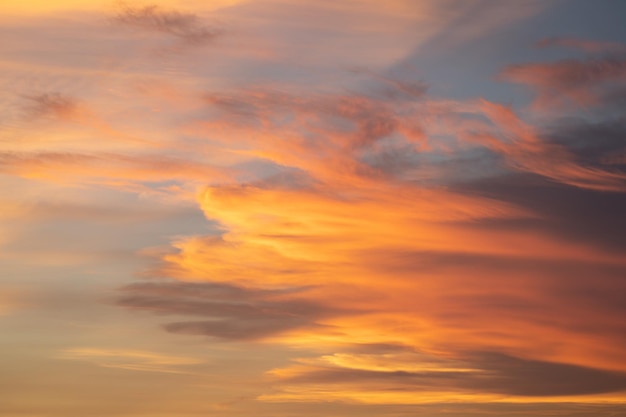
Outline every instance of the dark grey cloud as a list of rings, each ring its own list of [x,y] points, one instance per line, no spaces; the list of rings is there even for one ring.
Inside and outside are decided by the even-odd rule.
[[[624,115],[626,110],[626,98],[622,104],[621,99],[626,97],[626,90],[614,93],[601,109],[604,117],[594,120],[588,120],[581,118],[574,118],[558,120],[545,130],[544,136],[546,141],[557,144],[564,147],[574,155],[579,162],[585,166],[601,168],[608,168],[615,172],[626,172],[626,119]]]
[[[466,389],[474,389],[478,388],[490,392],[522,396],[562,396],[595,394],[617,392],[626,390],[626,372],[613,372],[573,365],[534,360],[528,360],[497,353],[483,353],[469,359],[475,364],[478,364],[488,377],[471,377],[459,384]]]
[[[298,295],[305,289],[268,290],[244,288],[225,284],[211,283],[190,283],[171,281],[157,283],[153,282],[132,284],[121,289],[125,295],[118,300],[118,304],[129,308],[150,311],[157,314],[200,317],[205,319],[192,321],[186,320],[163,325],[168,332],[204,335],[235,340],[259,339],[300,327],[315,327],[317,320],[339,313],[335,311],[320,304],[308,301]]]
[[[552,100],[554,91],[562,89],[583,100],[591,100],[586,106],[584,111],[564,111],[544,125],[537,128],[539,137],[549,146],[555,146],[567,152],[578,166],[585,169],[602,171],[623,176],[626,172],[626,58],[622,48],[620,53],[588,57],[582,59],[523,65],[512,67],[505,71],[505,76],[519,75],[548,100]],[[617,187],[612,191],[599,191],[575,187],[530,174],[499,174],[454,185],[457,191],[474,193],[515,204],[537,214],[538,218],[519,220],[500,220],[480,223],[477,227],[532,230],[583,244],[591,244],[608,251],[626,254],[626,195]],[[614,52],[616,45],[569,39],[567,45],[601,50],[610,46]],[[561,44],[563,40],[547,40],[545,45]]]
[[[626,254],[626,215],[626,194],[589,190],[553,182],[534,175],[516,174],[480,180],[463,184],[457,184],[454,188],[461,192],[480,195],[518,205],[535,213],[538,217],[534,219],[512,220],[492,220],[474,224],[473,226],[506,230],[525,229],[544,233],[571,241],[578,241],[582,244],[595,245],[605,250]]]
[[[147,31],[167,34],[175,37],[187,44],[194,45],[200,45],[212,41],[221,34],[221,30],[207,24],[196,14],[164,9],[156,5],[139,6],[135,6],[125,3],[120,3],[117,12],[111,19],[113,23]]]

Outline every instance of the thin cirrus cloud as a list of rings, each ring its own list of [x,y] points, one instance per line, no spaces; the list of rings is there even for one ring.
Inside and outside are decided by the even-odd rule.
[[[511,167],[520,171],[534,173],[559,182],[585,188],[608,191],[626,191],[626,176],[622,171],[603,168],[601,164],[585,166],[577,161],[572,153],[563,144],[553,143],[541,139],[535,128],[524,122],[510,109],[498,104],[483,102],[482,106],[485,115],[495,122],[496,126],[500,133],[493,134],[485,132],[470,136],[493,151],[503,154]]]
[[[199,162],[194,164],[187,160],[176,158],[170,158],[160,155],[128,155],[122,154],[51,152],[40,153],[26,152],[2,152],[0,158],[3,162],[2,173],[29,178],[38,178],[51,181],[75,183],[99,183],[106,184],[109,180],[112,186],[118,181],[123,184],[170,181],[182,178],[189,180],[195,177],[198,181],[209,181],[213,178],[225,177],[226,171]],[[90,167],[88,173],[85,172],[86,167]]]
[[[501,74],[503,79],[531,87],[536,92],[535,109],[548,109],[555,106],[572,105],[589,105],[602,104],[602,98],[612,89],[623,89],[626,81],[626,61],[623,44],[621,48],[611,47],[610,51],[616,51],[607,55],[585,57],[584,59],[571,59],[548,63],[537,63],[514,65],[507,68]],[[562,42],[553,41],[546,44],[562,46]],[[606,48],[597,47],[601,51]]]
[[[113,24],[124,26],[150,32],[162,33],[173,36],[185,44],[190,45],[201,45],[214,40],[220,34],[219,30],[204,23],[200,17],[192,13],[186,13],[175,10],[169,10],[156,5],[136,6],[124,3],[120,3],[116,12],[110,19]]]
[[[552,37],[540,40],[536,45],[540,48],[547,48],[556,46],[582,50],[591,53],[624,52],[625,46],[618,42],[609,42],[597,41],[568,37]]]
[[[97,111],[89,107],[84,101],[70,95],[58,92],[46,92],[23,97],[18,125],[24,130],[32,130],[32,126],[38,124],[40,129],[47,125],[48,129],[52,132],[51,136],[55,136],[54,131],[55,125],[64,124],[65,129],[61,135],[55,135],[59,137],[71,137],[68,127],[72,128],[84,135],[85,130],[98,139],[98,143],[104,140],[120,146],[149,146],[154,147],[156,143],[147,139],[123,132],[120,128],[115,127],[99,115]]]
[[[197,365],[204,362],[199,359],[160,354],[155,352],[134,350],[91,348],[72,348],[63,351],[61,357],[65,359],[82,360],[92,362],[97,365],[108,368],[116,368],[135,371],[170,373],[188,373],[190,365]]]

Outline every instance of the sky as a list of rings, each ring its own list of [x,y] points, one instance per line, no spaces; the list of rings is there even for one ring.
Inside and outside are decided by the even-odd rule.
[[[626,95],[626,2],[611,0],[127,0],[25,0],[0,2],[0,415],[8,417],[348,417],[355,416],[416,417],[617,417],[626,416]]]

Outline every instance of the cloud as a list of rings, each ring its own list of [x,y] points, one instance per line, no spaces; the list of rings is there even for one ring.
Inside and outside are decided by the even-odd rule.
[[[542,110],[563,106],[590,106],[599,103],[605,91],[609,91],[626,82],[626,59],[621,52],[620,54],[582,59],[573,59],[563,60],[551,63],[537,63],[513,65],[508,67],[501,73],[501,77],[508,81],[529,86],[536,92],[535,109]]]
[[[200,321],[183,321],[166,324],[164,327],[168,332],[204,335],[233,340],[250,340],[263,339],[296,328],[314,328],[316,320],[338,313],[320,304],[306,300],[298,295],[303,289],[279,290],[252,289],[223,284],[207,282],[197,283],[171,282],[134,284],[123,288],[125,296],[119,299],[117,304],[134,309],[151,311],[160,314],[204,317],[210,320]]]
[[[403,189],[397,194],[378,194],[375,189],[361,198],[339,198],[302,190],[248,187],[214,187],[201,197],[206,215],[221,222],[225,232],[221,238],[181,239],[150,275],[275,291],[296,285],[310,287],[299,295],[303,306],[311,305],[333,314],[319,314],[314,310],[302,315],[291,312],[292,304],[226,305],[191,300],[184,302],[176,295],[166,295],[153,306],[155,312],[177,312],[187,317],[210,313],[229,320],[196,322],[186,320],[166,328],[171,331],[213,335],[229,338],[273,334],[273,339],[288,344],[384,344],[389,343],[447,352],[486,346],[548,362],[560,360],[577,366],[626,369],[619,352],[625,329],[618,318],[625,314],[616,295],[625,289],[621,277],[624,265],[621,255],[592,247],[585,236],[572,240],[570,235],[559,236],[541,222],[550,218],[546,212],[534,219],[508,213],[486,212],[482,215],[455,213],[447,194],[426,194],[407,199],[425,203],[404,206],[409,190]],[[133,305],[151,310],[150,299],[138,299]],[[481,204],[481,200],[469,200],[467,204]]]
[[[214,40],[221,32],[215,28],[208,26],[196,14],[164,9],[156,5],[148,5],[141,7],[137,7],[124,3],[120,3],[116,15],[110,19],[113,23],[151,32],[164,33],[174,37],[189,45],[201,45]]]
[[[607,88],[623,83],[623,56],[613,55],[550,63],[530,63],[507,68],[502,77],[535,89],[547,123],[528,112],[483,99],[457,100],[433,96],[425,82],[371,75],[363,87],[307,91],[309,86],[263,85],[202,90],[215,80],[198,77],[179,89],[177,85],[143,83],[151,99],[138,98],[127,83],[112,84],[116,100],[102,100],[112,120],[127,122],[144,137],[153,134],[165,140],[128,149],[105,142],[98,149],[48,142],[44,146],[8,145],[0,151],[1,172],[6,175],[54,181],[64,186],[112,185],[138,194],[150,189],[172,194],[184,189],[219,230],[213,234],[176,238],[170,251],[157,251],[155,266],[144,274],[152,280],[124,287],[116,303],[125,308],[165,316],[163,328],[170,333],[203,335],[238,342],[263,341],[318,352],[321,356],[272,372],[282,392],[262,399],[315,399],[381,402],[496,401],[511,395],[520,401],[614,393],[624,389],[624,308],[618,295],[624,292],[623,238],[619,235],[626,177],[617,160],[623,154],[621,120],[572,118],[547,98],[559,93],[575,103],[619,110],[619,93],[609,99]],[[285,23],[273,33],[300,49],[294,55],[277,53],[272,59],[306,55],[304,62],[337,55],[385,63],[408,48],[383,53],[394,19],[379,19],[380,2],[368,2],[364,15],[344,23],[343,16],[356,12],[356,4],[270,2],[272,7],[251,3],[239,10],[242,20]],[[218,34],[195,15],[148,6],[121,5],[115,24],[166,35],[187,46],[213,41]],[[110,130],[89,103],[50,87],[28,97],[32,115],[64,125],[73,124]],[[108,366],[175,373],[190,363],[146,352],[80,350],[67,353]],[[339,43],[328,55],[319,33],[333,40],[352,30],[378,42],[376,50],[346,47],[364,42],[358,36]],[[295,22],[313,26],[294,42],[284,35]],[[473,38],[485,33],[461,18],[462,32]],[[526,2],[512,14],[529,15],[539,2]],[[512,16],[498,6],[489,16]],[[316,15],[329,15],[317,28]],[[417,27],[409,17],[407,27]]]
[[[623,104],[617,100],[607,106],[612,111],[603,118],[595,118],[591,120],[581,117],[571,117],[561,120],[555,120],[545,133],[545,140],[566,148],[579,161],[589,166],[606,166],[623,172],[625,168],[621,158],[626,149],[622,139],[626,131],[626,119],[619,114]],[[613,112],[618,113],[614,117]]]
[[[509,228],[513,230],[542,230],[554,236],[561,236],[563,240],[584,242],[598,246],[602,250],[621,254],[626,248],[626,237],[619,232],[626,226],[622,213],[626,210],[626,195],[622,193],[610,193],[565,185],[529,174],[516,174],[509,176],[479,180],[458,185],[456,189],[463,193],[476,193],[519,206],[538,214],[534,219],[528,219],[478,222],[476,227],[487,228]],[[596,143],[601,143],[601,135],[589,135],[585,133],[582,137],[588,143],[587,138],[593,137]],[[586,152],[590,158],[593,154],[593,150],[587,151],[581,147],[580,152]]]
[[[91,148],[102,148],[102,144],[108,144],[114,147],[144,147],[156,148],[160,146],[153,140],[149,140],[136,134],[129,133],[127,128],[119,127],[119,120],[111,121],[102,115],[102,109],[98,109],[83,100],[71,95],[57,91],[48,91],[21,95],[15,106],[16,120],[16,126],[23,132],[7,136],[14,138],[20,138],[22,143],[39,144],[38,151],[46,144],[54,145],[58,142],[72,142],[79,135],[82,143],[74,147]],[[86,134],[91,136],[88,141],[85,137]]]
[[[44,93],[25,97],[29,102],[25,109],[29,117],[49,117],[63,119],[70,119],[76,116],[79,110],[79,102],[72,97],[56,92]]]
[[[625,175],[603,161],[618,151],[619,124],[587,123],[560,115],[549,125],[534,123],[525,113],[485,100],[457,101],[431,97],[425,92],[410,97],[392,82],[401,94],[373,89],[366,93],[307,94],[275,89],[255,88],[204,94],[204,114],[184,127],[186,134],[213,140],[222,147],[265,163],[275,172],[236,184],[214,184],[199,191],[198,201],[207,217],[221,224],[221,236],[179,239],[148,275],[267,291],[304,286],[308,289],[298,294],[299,302],[316,309],[295,315],[290,304],[266,304],[267,296],[241,304],[207,302],[168,295],[154,303],[141,297],[130,306],[184,317],[164,327],[171,332],[208,335],[233,340],[269,340],[282,344],[332,352],[368,345],[396,345],[430,354],[426,385],[449,385],[451,392],[433,391],[419,401],[474,400],[495,401],[505,395],[554,399],[564,395],[575,397],[622,390],[624,363],[619,347],[624,343],[623,310],[616,295],[625,289],[620,277],[624,268],[619,236],[607,232],[619,227]],[[366,390],[360,385],[334,390],[332,399],[400,403],[415,393],[400,384],[397,399],[384,390],[385,377],[410,382],[416,369],[390,361],[386,353],[371,359],[379,364],[358,372],[359,379],[381,381]],[[288,384],[284,395],[261,397],[267,401],[325,397],[324,381],[317,381],[315,386]],[[489,368],[488,360],[463,358],[471,351],[488,351],[507,358],[495,369]],[[587,385],[560,383],[570,373],[594,382]],[[350,373],[343,365],[327,370],[330,381]],[[603,129],[608,139],[593,144],[587,130]],[[472,176],[457,161],[483,161]],[[607,215],[584,203],[586,197],[606,205]],[[533,382],[552,372],[560,376],[541,385]],[[472,383],[486,392],[477,396]],[[529,376],[518,370],[527,366]]]
[[[591,53],[621,53],[626,52],[626,45],[617,42],[595,41],[571,37],[553,37],[549,38],[545,38],[536,43],[538,48],[557,47],[563,47],[576,49]]]
[[[453,392],[458,394],[457,400],[465,400],[474,393],[474,401],[492,400],[501,395],[520,397],[544,398],[616,393],[626,391],[626,373],[606,371],[558,363],[522,359],[498,353],[467,353],[457,358],[440,358],[418,352],[405,351],[374,354],[339,353],[315,359],[303,359],[290,367],[275,370],[271,373],[281,384],[278,392],[265,396],[265,400],[277,400],[284,394],[286,398],[307,400],[307,392],[311,393],[310,399],[317,399],[319,386],[326,386],[335,396],[345,394],[345,399],[374,403],[394,402],[407,403],[439,402],[442,394],[455,399]],[[365,394],[361,399],[354,394],[359,391]],[[374,398],[367,400],[365,395],[374,393]]]
[[[492,129],[475,134],[468,135],[468,139],[486,146],[493,151],[503,155],[511,167],[518,170],[541,175],[559,182],[583,188],[605,191],[622,192],[626,190],[626,173],[597,166],[590,166],[583,164],[576,160],[575,155],[562,145],[545,140],[534,126],[526,123],[510,108],[494,103],[483,101],[479,104],[485,115],[495,124],[496,129]]]
[[[155,372],[166,373],[189,373],[190,366],[203,363],[203,361],[198,359],[186,357],[167,355],[149,351],[122,349],[84,348],[71,348],[63,351],[61,357],[67,359],[82,360],[92,362],[99,366],[109,368],[116,368],[135,371]]]
[[[183,159],[167,157],[159,155],[133,155],[109,153],[37,152],[0,152],[0,160],[2,164],[1,172],[26,178],[32,178],[56,182],[75,184],[108,184],[114,187],[117,180],[122,188],[126,184],[137,184],[166,181],[189,180],[193,178],[201,182],[209,182],[224,176],[229,169],[225,169]],[[173,184],[165,184],[166,188]]]
[[[481,358],[485,370],[496,375],[492,381],[487,382],[483,380],[484,386],[480,387],[480,381],[468,381],[467,386],[485,389],[506,394],[529,396],[561,396],[570,395],[593,394],[624,391],[626,387],[626,373],[605,371],[564,364],[520,359],[498,354],[486,354]]]

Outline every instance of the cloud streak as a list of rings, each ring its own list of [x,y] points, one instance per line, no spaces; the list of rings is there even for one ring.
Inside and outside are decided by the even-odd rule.
[[[195,14],[182,12],[175,10],[168,10],[156,5],[148,5],[141,7],[137,7],[124,3],[120,3],[116,14],[111,18],[111,22],[115,24],[150,32],[163,33],[175,37],[185,44],[190,45],[202,45],[212,41],[222,33],[219,30],[204,23],[200,17]]]
[[[552,63],[536,63],[511,66],[505,69],[501,75],[504,79],[531,87],[538,94],[534,104],[536,109],[549,109],[550,107],[566,105],[587,106],[599,103],[604,92],[619,85],[623,86],[626,81],[626,59],[623,51],[619,54],[600,57],[592,57],[584,59],[576,59],[564,60]]]
[[[190,371],[182,369],[204,362],[198,359],[159,354],[154,352],[136,350],[114,349],[90,348],[73,348],[62,351],[62,358],[67,359],[91,361],[99,366],[107,368],[115,368],[134,371],[156,372],[167,373],[185,373]]]
[[[183,321],[166,324],[163,328],[172,333],[194,334],[210,336],[233,340],[255,340],[270,337],[297,328],[309,327],[315,328],[315,320],[338,313],[323,306],[298,297],[298,293],[303,291],[250,289],[226,284],[203,283],[165,282],[155,283],[134,284],[123,289],[126,295],[117,302],[121,305],[139,310],[146,310],[160,314],[201,317],[209,320],[202,321]]]
[[[492,353],[472,353],[457,359],[441,359],[416,352],[405,351],[374,355],[370,354],[336,354],[309,361],[305,360],[300,364],[272,372],[287,386],[294,385],[300,388],[295,392],[284,391],[266,396],[266,400],[278,400],[282,395],[293,400],[297,398],[306,399],[306,392],[315,393],[320,386],[339,385],[338,390],[347,389],[348,395],[357,400],[357,391],[366,395],[378,391],[383,385],[387,391],[398,391],[397,401],[404,403],[438,401],[441,396],[449,396],[449,392],[456,392],[459,400],[474,392],[478,401],[493,400],[500,396],[533,397],[538,400],[542,398],[614,393],[626,389],[626,373],[604,371],[556,363],[528,360]],[[378,399],[374,398],[368,402],[376,403]],[[390,394],[389,399],[394,400],[394,395]]]

